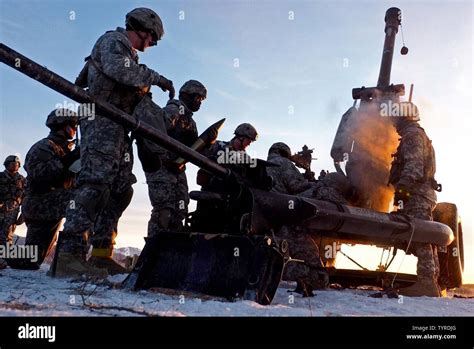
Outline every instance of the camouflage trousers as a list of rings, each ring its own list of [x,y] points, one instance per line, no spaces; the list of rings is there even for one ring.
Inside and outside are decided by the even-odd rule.
[[[13,211],[15,212],[0,213],[2,215],[0,219],[0,245],[5,245],[7,242],[11,244],[13,241],[13,236],[16,229],[16,222],[18,214],[17,210]]]
[[[136,177],[132,174],[133,160],[132,143],[123,127],[100,115],[96,115],[93,119],[84,118],[80,120],[81,134],[81,169],[76,182],[77,187],[73,201],[73,205],[69,205],[66,214],[66,221],[61,240],[61,250],[78,254],[83,253],[87,246],[87,237],[92,236],[93,247],[108,248],[113,245],[114,238],[117,233],[118,221],[124,211],[130,202],[133,194],[132,184],[136,182]]]
[[[189,198],[187,179],[185,172],[176,173],[163,166],[160,170],[152,173],[145,173],[147,181],[149,196],[152,206],[152,211],[148,226],[148,237],[153,236],[156,232],[174,230],[180,231],[183,227],[183,221],[186,217],[188,212]]]
[[[23,201],[22,206],[22,213],[25,218],[27,229],[25,245],[36,245],[38,249],[38,257],[37,266],[41,265],[49,250],[54,244],[56,240],[56,235],[61,225],[62,220],[65,216],[66,208],[70,203],[74,195],[74,191],[70,189],[59,189],[40,195],[27,195]]]
[[[316,289],[326,288],[328,285],[328,276],[323,266],[319,253],[319,249],[315,241],[308,235],[298,229],[293,227],[289,228],[285,226],[280,229],[277,235],[277,239],[286,239],[289,246],[289,253],[292,259],[301,260],[301,262],[297,261],[288,263],[285,268],[283,275],[283,280],[290,281],[302,281]]]
[[[111,190],[110,198],[107,204],[98,216],[94,224],[93,233],[90,241],[93,247],[98,248],[111,248],[115,243],[115,239],[118,233],[118,222],[124,212],[130,203],[133,196],[133,189],[131,186],[126,192],[120,193]]]
[[[438,280],[440,270],[437,250],[437,246],[435,245],[424,243],[412,243],[409,250],[418,258],[417,267],[417,273],[418,277]],[[421,219],[432,221],[432,212],[436,204],[418,195],[412,195],[408,201],[404,205],[402,212],[410,216]]]
[[[58,220],[46,221],[31,221],[27,220],[25,221],[27,228],[27,235],[25,241],[25,245],[30,245],[37,246],[38,250],[38,259],[36,263],[39,267],[42,264],[45,258],[53,247],[56,241],[58,231],[59,231],[62,222],[62,218]]]

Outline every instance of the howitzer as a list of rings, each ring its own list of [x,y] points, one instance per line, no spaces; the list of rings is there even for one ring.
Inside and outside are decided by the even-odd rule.
[[[398,141],[398,137],[392,123],[390,115],[382,115],[381,111],[384,106],[399,102],[400,96],[404,96],[405,88],[403,84],[391,84],[390,80],[396,34],[401,23],[401,11],[397,8],[389,8],[385,15],[385,36],[381,63],[377,86],[356,88],[352,89],[352,96],[355,101],[353,105],[342,117],[334,139],[331,154],[337,171],[343,174],[340,164],[346,162],[346,172],[349,180],[356,191],[354,205],[372,209],[383,212],[389,212],[393,198],[393,189],[387,186],[391,159],[390,155],[395,151]],[[355,106],[360,100],[358,108]]]
[[[262,304],[269,304],[277,289],[288,254],[287,244],[278,241],[278,232],[284,226],[302,226],[307,234],[334,236],[338,238],[354,239],[404,245],[409,241],[434,243],[445,247],[453,240],[453,233],[449,227],[443,224],[415,219],[400,215],[389,214],[322,201],[270,192],[269,179],[266,173],[267,162],[257,160],[257,166],[247,166],[244,172],[230,166],[224,167],[210,160],[145,123],[141,123],[117,108],[90,95],[79,87],[0,43],[0,60],[20,72],[80,103],[94,103],[101,116],[107,117],[139,135],[173,152],[212,174],[222,185],[209,188],[209,192],[191,192],[190,197],[198,201],[197,210],[188,217],[184,232],[162,232],[149,239],[134,269],[123,284],[134,289],[160,287],[198,292],[230,298],[241,297],[254,300]]]

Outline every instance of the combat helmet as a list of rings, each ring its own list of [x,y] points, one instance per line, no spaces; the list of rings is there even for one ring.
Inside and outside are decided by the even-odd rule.
[[[208,97],[207,96],[207,90],[204,85],[200,82],[196,80],[189,80],[180,88],[179,93],[194,94],[196,94],[204,98]]]
[[[47,117],[45,125],[50,129],[66,123],[77,125],[78,122],[78,118],[77,113],[69,109],[59,108],[54,110],[47,116]]]
[[[143,31],[151,33],[155,42],[155,43],[161,39],[164,34],[164,30],[162,22],[160,17],[152,9],[147,8],[139,7],[141,8],[136,8],[128,13],[127,13],[125,22],[127,26],[137,31]]]
[[[14,155],[11,155],[7,156],[3,164],[6,167],[9,163],[16,162],[21,166],[20,158],[18,156]]]
[[[272,145],[269,150],[269,153],[276,152],[277,152],[287,157],[288,159],[291,155],[291,151],[290,147],[286,144],[282,142],[277,142]]]
[[[241,124],[235,129],[234,134],[238,137],[244,137],[248,138],[253,141],[257,141],[258,135],[257,130],[251,124],[247,123],[242,123],[244,124]]]

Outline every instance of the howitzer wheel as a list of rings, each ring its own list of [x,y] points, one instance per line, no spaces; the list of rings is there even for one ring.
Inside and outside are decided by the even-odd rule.
[[[287,240],[282,240],[280,243],[279,248],[280,252],[284,255],[288,252],[289,248],[289,244],[288,244]]]
[[[460,287],[462,284],[462,278],[464,266],[464,260],[463,239],[462,226],[460,218],[458,214],[457,206],[455,204],[442,202],[438,204],[433,212],[433,220],[447,225],[452,229],[455,238],[451,244],[447,248],[446,252],[438,252],[440,267],[440,274],[438,282],[442,288],[451,288]]]

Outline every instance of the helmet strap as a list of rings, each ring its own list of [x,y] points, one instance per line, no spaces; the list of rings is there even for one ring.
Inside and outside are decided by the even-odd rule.
[[[142,32],[135,29],[131,23],[129,23],[129,26],[133,31],[140,39],[141,40],[141,44],[139,48],[138,49],[143,52],[145,49],[145,40],[146,38],[141,34]]]

